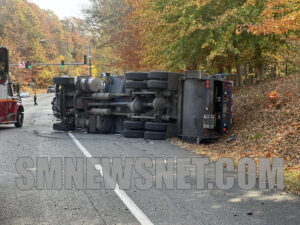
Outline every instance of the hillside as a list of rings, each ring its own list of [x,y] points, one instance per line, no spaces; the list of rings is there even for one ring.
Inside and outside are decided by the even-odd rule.
[[[0,0],[0,46],[7,46],[10,50],[10,64],[16,64],[20,61],[28,61],[32,63],[58,63],[62,60],[69,62],[82,62],[84,53],[86,55],[86,46],[89,39],[82,30],[83,21],[76,18],[69,18],[61,20],[51,11],[41,9],[38,5],[26,0]],[[34,66],[32,70],[19,69],[16,67],[11,67],[11,79],[26,86],[32,82],[36,83],[38,88],[45,88],[51,84],[54,76],[70,73],[77,75],[86,74],[86,68],[70,67],[61,68],[57,66],[41,67],[43,66]]]
[[[295,193],[300,193],[300,97],[300,74],[291,76],[279,78],[271,81],[266,81],[260,84],[244,87],[236,90],[234,98],[234,128],[232,132],[214,144],[196,146],[196,145],[182,143],[177,140],[173,140],[173,142],[202,155],[210,157],[213,160],[222,157],[230,157],[237,160],[244,157],[250,157],[256,159],[264,157],[270,158],[277,157],[281,157],[285,158],[287,176],[286,177],[286,186]],[[234,134],[236,136],[236,140],[228,142],[228,137]]]

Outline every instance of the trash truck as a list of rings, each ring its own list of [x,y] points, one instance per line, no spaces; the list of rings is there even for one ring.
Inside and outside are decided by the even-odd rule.
[[[209,76],[200,71],[187,71],[183,73],[178,73],[159,71],[149,72],[128,72],[123,76],[113,76],[107,72],[97,78],[85,76],[74,77],[70,76],[63,76],[54,78],[55,88],[55,97],[52,102],[53,112],[58,121],[52,125],[55,131],[85,131],[89,133],[107,134],[111,133],[120,134],[127,138],[143,138],[151,140],[162,140],[174,137],[181,137],[184,142],[199,143],[214,140],[225,134],[232,129],[232,100],[233,82],[227,80],[220,76]]]

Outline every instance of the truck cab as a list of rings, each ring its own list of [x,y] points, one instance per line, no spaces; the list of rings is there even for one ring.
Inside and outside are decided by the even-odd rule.
[[[0,47],[0,124],[14,124],[16,128],[20,128],[23,126],[24,114],[24,108],[19,97],[19,85],[14,85],[9,79],[9,53],[8,49],[4,47]]]

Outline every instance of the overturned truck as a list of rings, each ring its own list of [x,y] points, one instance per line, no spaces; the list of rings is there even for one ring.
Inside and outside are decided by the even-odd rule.
[[[53,125],[54,130],[65,131],[83,130],[92,133],[106,134],[111,133],[121,134],[128,138],[143,138],[153,140],[163,140],[167,138],[180,136],[185,141],[199,143],[203,141],[216,139],[230,130],[232,126],[232,95],[233,83],[224,79],[220,76],[203,76],[200,71],[189,71],[183,74],[156,71],[147,73],[139,72],[129,72],[122,76],[111,76],[107,73],[101,78],[64,76],[55,78],[54,82],[56,86],[56,95],[52,102],[54,115],[60,120]]]

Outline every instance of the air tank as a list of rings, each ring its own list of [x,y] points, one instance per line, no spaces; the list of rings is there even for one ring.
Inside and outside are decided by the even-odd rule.
[[[88,92],[97,92],[99,91],[101,87],[101,83],[100,79],[94,78],[83,78],[85,79],[81,79],[79,84],[80,88],[81,91]]]

